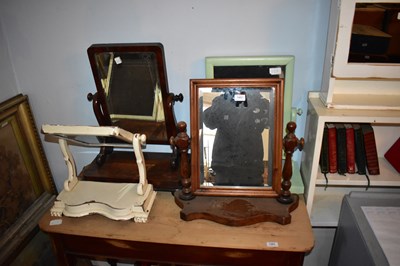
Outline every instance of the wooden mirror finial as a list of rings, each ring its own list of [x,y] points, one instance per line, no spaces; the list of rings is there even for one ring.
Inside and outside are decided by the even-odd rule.
[[[281,185],[282,189],[280,194],[277,200],[284,204],[288,204],[293,202],[293,198],[291,197],[290,186],[291,188],[292,166],[292,155],[296,149],[302,150],[304,145],[304,138],[298,139],[294,133],[296,128],[296,123],[292,121],[288,123],[286,128],[287,134],[283,140],[283,146],[285,154],[285,161],[282,174],[283,180]]]

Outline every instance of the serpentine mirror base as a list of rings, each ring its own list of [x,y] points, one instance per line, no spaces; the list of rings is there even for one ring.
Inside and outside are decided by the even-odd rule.
[[[291,195],[293,201],[289,204],[281,204],[274,198],[223,197],[218,196],[214,197],[209,196],[205,197],[199,196],[189,201],[182,200],[179,196],[181,192],[177,190],[174,195],[176,204],[182,208],[180,216],[182,220],[189,221],[199,219],[204,219],[230,226],[242,226],[254,224],[262,222],[275,222],[283,225],[291,223],[291,217],[290,213],[298,207],[299,201],[299,197],[296,193]]]

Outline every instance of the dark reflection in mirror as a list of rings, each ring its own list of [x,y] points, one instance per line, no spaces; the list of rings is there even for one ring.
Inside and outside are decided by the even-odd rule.
[[[98,93],[88,95],[88,99],[93,102],[93,108],[100,126],[117,126],[131,132],[139,132],[146,135],[148,144],[169,144],[169,138],[176,135],[177,131],[173,109],[174,101],[183,101],[183,96],[169,93],[163,46],[161,43],[130,43],[126,44],[94,44],[88,48],[88,54]]]
[[[272,180],[271,168],[272,149],[268,148],[273,138],[274,92],[271,88],[201,88],[199,100],[200,114],[199,123],[201,142],[200,147],[202,167],[200,169],[200,186],[233,186],[266,187]]]
[[[104,91],[111,118],[114,122],[120,119],[136,119],[154,121],[160,122],[165,120],[164,116],[160,86],[157,70],[157,63],[155,59],[155,54],[151,52],[131,53],[108,52],[110,53],[104,53],[96,54],[96,62]]]

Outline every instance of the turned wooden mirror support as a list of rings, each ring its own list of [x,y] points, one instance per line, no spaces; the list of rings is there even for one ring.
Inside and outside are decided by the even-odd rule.
[[[172,145],[176,146],[181,156],[180,170],[182,186],[182,189],[175,191],[174,195],[176,204],[181,208],[180,216],[183,220],[188,221],[199,219],[207,219],[222,224],[232,226],[243,226],[267,221],[282,224],[288,224],[292,221],[290,213],[298,207],[299,199],[299,195],[290,193],[292,169],[292,164],[291,157],[296,149],[302,150],[304,143],[304,138],[298,139],[294,133],[297,125],[293,122],[289,122],[287,126],[287,134],[283,140],[283,145],[286,158],[283,170],[283,177],[281,193],[275,198],[258,197],[218,196],[197,196],[193,194],[191,186],[191,181],[188,152],[190,144],[190,139],[186,132],[186,123],[179,121],[178,126],[179,133],[175,138],[171,137],[170,141]]]
[[[296,126],[296,122],[289,122],[286,127],[287,133],[283,140],[283,146],[285,154],[285,161],[283,169],[282,176],[283,180],[281,186],[282,190],[277,200],[281,203],[286,204],[291,204],[294,200],[290,191],[291,184],[292,170],[292,155],[296,149],[302,150],[304,145],[304,138],[298,139],[294,133]]]
[[[186,128],[187,126],[185,122],[178,122],[177,127],[178,125],[178,133],[176,137],[171,137],[170,142],[171,146],[177,147],[179,153],[181,157],[180,171],[181,179],[182,189],[177,192],[178,197],[182,200],[190,200],[194,198],[194,196],[191,190],[191,185],[190,170],[188,152],[190,144],[190,139],[186,132]]]

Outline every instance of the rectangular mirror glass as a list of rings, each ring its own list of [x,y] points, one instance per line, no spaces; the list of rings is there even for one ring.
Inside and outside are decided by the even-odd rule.
[[[200,80],[191,80],[191,133],[192,163],[192,191],[198,195],[267,196],[276,196],[280,190],[281,175],[283,106],[283,79],[204,79]]]
[[[157,70],[156,54],[153,52],[107,52],[95,54],[99,74],[104,91],[110,116],[114,123],[121,119],[135,119],[153,121],[157,122],[164,121],[164,117],[162,100],[159,77]]]

